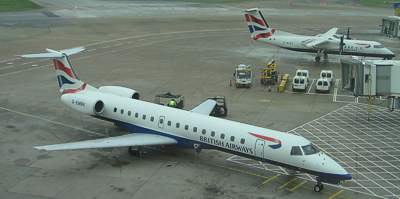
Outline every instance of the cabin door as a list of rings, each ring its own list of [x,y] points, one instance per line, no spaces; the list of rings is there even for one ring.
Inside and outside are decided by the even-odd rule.
[[[264,149],[265,141],[261,139],[257,139],[256,141],[255,148],[255,156],[262,158],[264,158]]]
[[[165,116],[160,116],[158,122],[158,127],[161,129],[165,128],[164,127],[165,121]]]

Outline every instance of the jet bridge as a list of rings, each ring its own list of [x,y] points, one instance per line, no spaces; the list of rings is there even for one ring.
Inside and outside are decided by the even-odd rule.
[[[350,91],[356,96],[379,96],[386,97],[390,98],[390,108],[400,108],[400,60],[367,60],[356,57],[352,56],[354,57],[341,59],[341,72],[342,89]]]

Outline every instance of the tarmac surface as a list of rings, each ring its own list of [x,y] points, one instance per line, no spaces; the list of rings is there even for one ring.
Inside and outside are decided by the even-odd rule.
[[[79,77],[94,86],[109,85],[127,86],[140,92],[143,100],[152,101],[155,95],[168,91],[185,95],[185,109],[190,109],[209,97],[220,95],[226,96],[229,110],[228,119],[283,131],[306,128],[311,134],[294,131],[314,141],[320,149],[335,157],[345,166],[368,165],[359,159],[346,159],[341,152],[337,156],[331,147],[317,141],[328,133],[319,133],[323,127],[316,130],[303,125],[329,113],[344,109],[360,114],[365,107],[357,105],[346,105],[353,101],[333,103],[332,94],[315,94],[313,86],[307,93],[278,93],[260,85],[258,69],[271,58],[277,59],[279,72],[293,74],[296,68],[310,68],[312,78],[316,78],[321,69],[332,69],[336,77],[340,77],[339,56],[330,56],[328,62],[314,63],[314,54],[298,53],[275,48],[251,40],[241,15],[243,8],[258,6],[265,9],[265,14],[272,25],[285,31],[314,35],[327,30],[332,26],[352,27],[352,36],[361,39],[372,39],[382,42],[396,53],[400,52],[399,40],[387,38],[378,34],[381,17],[392,14],[390,9],[376,9],[337,5],[314,5],[274,1],[270,2],[233,3],[220,5],[162,1],[156,2],[76,0],[67,2],[57,1],[37,0],[46,9],[20,13],[0,13],[0,122],[0,180],[0,198],[332,198],[374,198],[379,197],[398,198],[399,181],[370,186],[367,191],[361,189],[365,178],[361,175],[353,175],[355,179],[342,187],[327,186],[322,193],[314,193],[312,189],[313,183],[282,174],[278,175],[274,169],[263,170],[238,162],[230,161],[231,155],[216,151],[204,151],[198,155],[192,150],[183,150],[172,147],[148,148],[145,155],[140,158],[129,156],[126,149],[88,150],[46,153],[34,150],[34,146],[125,134],[110,123],[83,116],[60,103],[56,79],[49,60],[36,60],[20,59],[14,55],[43,52],[45,48],[61,49],[84,45],[87,50],[70,58]],[[239,63],[253,64],[256,70],[255,85],[250,89],[237,89],[228,85],[234,68]],[[396,130],[388,128],[385,132],[394,140],[385,144],[391,148],[390,154],[396,159],[378,159],[372,164],[381,165],[388,162],[397,168],[399,152]],[[356,150],[346,142],[340,142],[340,151],[346,154],[348,149]],[[349,128],[348,132],[334,132],[339,136],[350,136],[355,129]],[[379,181],[380,177],[367,175],[368,179]],[[351,125],[351,121],[342,116],[337,117]],[[400,175],[393,173],[389,176],[397,180]],[[369,129],[368,134],[377,133],[377,129]],[[386,129],[389,124],[381,123],[381,128]],[[385,109],[379,109],[381,115],[386,115]],[[296,180],[300,183],[288,186]],[[375,186],[382,190],[373,190]]]

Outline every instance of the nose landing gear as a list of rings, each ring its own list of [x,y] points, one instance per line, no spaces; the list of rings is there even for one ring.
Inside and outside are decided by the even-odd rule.
[[[317,177],[317,184],[313,187],[315,188],[313,188],[315,192],[321,192],[322,191],[324,187],[320,179]]]

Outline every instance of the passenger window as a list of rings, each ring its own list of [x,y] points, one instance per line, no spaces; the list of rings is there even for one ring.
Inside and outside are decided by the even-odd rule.
[[[169,126],[171,126],[171,121],[168,121],[167,124]]]
[[[304,79],[301,79],[300,82],[302,84],[304,84]]]
[[[142,118],[144,121],[146,119],[146,115],[143,115]]]
[[[215,131],[211,131],[211,136],[214,137],[215,135]]]
[[[180,127],[180,123],[176,123],[176,128],[179,128]]]
[[[297,76],[301,76],[301,72],[299,72],[298,71]]]
[[[241,144],[244,144],[245,143],[245,139],[243,137],[240,141]]]
[[[331,74],[329,72],[327,75],[328,78],[331,78]]]
[[[326,73],[322,73],[322,77],[325,78],[326,77]]]
[[[163,119],[160,119],[159,122],[161,124],[163,124]]]
[[[291,153],[289,154],[294,155],[303,155],[301,150],[299,146],[293,146],[291,150]]]
[[[128,111],[128,116],[131,116],[131,111]]]
[[[154,117],[152,116],[151,115],[150,121],[153,122],[154,121]]]
[[[221,134],[220,137],[222,139],[226,138],[225,137],[225,134]]]
[[[206,134],[206,130],[204,128],[202,131],[203,136],[204,135]]]
[[[193,132],[197,132],[197,127],[193,127]]]
[[[233,137],[232,135],[230,138],[230,142],[231,140],[233,142],[235,139],[234,135]]]
[[[297,85],[299,83],[299,79],[295,79],[294,83],[295,82]]]
[[[324,82],[324,86],[328,86],[328,82]]]
[[[115,106],[114,111],[115,112],[117,112],[117,108]]]
[[[186,124],[184,128],[186,129],[184,130],[186,130],[190,129],[189,128],[188,124],[187,126]]]
[[[318,81],[317,85],[320,86],[322,86],[322,81]]]
[[[135,113],[135,117],[138,118],[139,117],[139,113]]]
[[[122,110],[121,108],[120,113],[123,114],[124,112],[123,108]]]

